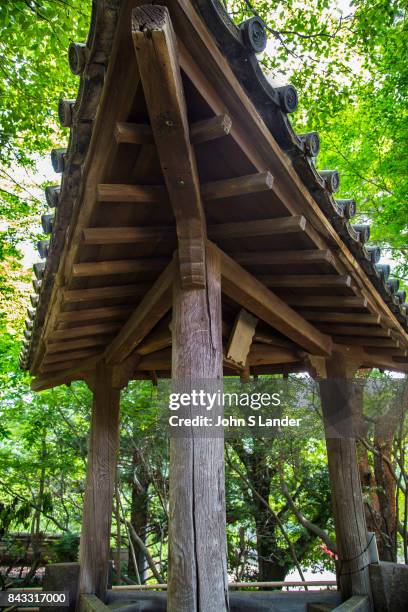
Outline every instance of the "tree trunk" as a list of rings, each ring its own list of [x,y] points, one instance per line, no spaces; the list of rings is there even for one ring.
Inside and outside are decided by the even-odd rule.
[[[134,475],[137,471],[137,482],[133,479],[131,484],[132,490],[130,520],[136,532],[146,545],[146,532],[148,524],[149,511],[148,496],[148,491],[150,480],[146,473],[140,458],[139,452],[136,449],[133,454],[132,465]],[[143,551],[138,547],[135,548],[136,557],[141,584],[145,583],[146,565],[146,561]],[[135,571],[133,560],[131,555],[129,555],[128,572],[131,578],[138,574]]]

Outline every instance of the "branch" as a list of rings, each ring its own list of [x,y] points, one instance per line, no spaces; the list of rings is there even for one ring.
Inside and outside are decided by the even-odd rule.
[[[295,515],[300,524],[311,533],[321,539],[330,551],[336,554],[336,545],[331,539],[325,531],[312,522],[307,519],[296,506],[290,494],[289,490],[285,481],[281,475],[281,489],[283,494],[287,501],[289,506]]]
[[[126,524],[133,539],[140,549],[141,549],[145,556],[149,566],[154,576],[159,584],[163,584],[164,581],[160,574],[157,570],[153,559],[149,551],[140,537],[139,537],[130,521],[125,521],[125,525]]]
[[[273,510],[270,506],[268,502],[262,497],[236,465],[232,463],[227,451],[226,452],[226,457],[227,461],[230,466],[238,475],[243,481],[246,485],[261,502],[270,513],[279,527],[285,540],[287,543],[291,553],[294,562],[302,581],[305,581],[304,575],[303,573],[293,545],[289,538],[283,525],[278,515]],[[307,587],[304,588],[307,590]]]

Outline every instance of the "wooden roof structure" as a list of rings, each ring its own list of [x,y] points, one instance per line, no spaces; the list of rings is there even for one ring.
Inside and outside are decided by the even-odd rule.
[[[46,201],[55,211],[42,217],[43,228],[50,240],[38,243],[43,261],[34,265],[34,287],[21,356],[21,366],[35,376],[32,388],[39,390],[85,377],[102,357],[110,364],[124,364],[131,357],[130,378],[153,378],[171,375],[171,295],[175,252],[178,248],[183,287],[201,287],[205,282],[204,250],[216,250],[221,262],[223,304],[224,374],[295,372],[312,366],[316,357],[330,355],[334,348],[352,355],[360,366],[408,371],[407,303],[396,279],[389,279],[390,267],[380,263],[379,247],[369,244],[369,226],[352,224],[357,204],[352,200],[335,200],[340,178],[335,170],[316,170],[319,142],[317,133],[295,134],[288,117],[299,101],[293,86],[272,87],[255,56],[266,47],[266,29],[257,16],[235,27],[218,0],[166,0],[173,27],[165,29],[166,45],[175,52],[170,60],[163,54],[160,40],[143,38],[144,28],[163,16],[160,8],[137,13],[130,28],[132,9],[146,3],[135,0],[95,0],[87,44],[70,44],[69,67],[80,78],[77,99],[59,101],[60,124],[70,130],[68,148],[52,150],[51,159],[55,171],[61,173],[61,185],[46,188]],[[146,62],[148,44],[155,46],[156,63]]]

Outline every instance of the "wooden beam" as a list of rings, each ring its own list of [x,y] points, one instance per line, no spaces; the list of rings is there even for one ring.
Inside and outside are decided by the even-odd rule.
[[[287,348],[279,347],[274,347],[263,344],[254,343],[251,348],[248,357],[248,365],[253,366],[266,365],[270,364],[272,365],[289,363],[298,362],[300,358],[298,352]]]
[[[180,612],[190,612],[194,610],[225,612],[229,609],[226,553],[224,455],[224,440],[222,435],[198,435],[190,429],[183,435],[170,435],[169,530],[169,550],[168,609]],[[172,333],[172,377],[176,386],[182,391],[190,389],[214,391],[222,385],[223,368],[221,293],[221,277],[219,256],[216,250],[206,248],[206,265],[207,279],[206,288],[189,291],[183,290],[178,272],[174,282]],[[194,408],[194,414],[208,416],[208,410],[204,406]],[[222,407],[214,406],[211,415],[215,420],[222,413]],[[181,411],[183,416],[191,415],[191,407]],[[208,537],[210,524],[213,537]]]
[[[127,244],[150,242],[158,242],[164,239],[169,240],[176,239],[176,227],[99,227],[97,228],[85,228],[83,234],[83,241],[85,245],[112,244]]]
[[[223,285],[223,292],[243,307],[310,352],[318,354],[329,355],[331,350],[331,339],[320,332],[263,285],[254,277],[218,248],[211,244],[210,247],[216,250],[220,255]]]
[[[229,179],[225,179],[201,184],[201,191],[203,199],[207,201],[210,200],[220,199],[252,194],[254,193],[271,190],[273,186],[273,178],[270,172],[269,171],[237,177]]]
[[[327,288],[347,288],[351,287],[351,277],[347,276],[327,274],[315,275],[317,274],[306,274],[302,275],[296,274],[291,275],[272,275],[258,276],[258,280],[267,286],[272,287],[295,287],[318,288],[322,287]]]
[[[304,217],[289,217],[281,219],[270,219],[213,225],[208,228],[208,232],[211,238],[216,240],[234,238],[279,235],[302,232],[306,226],[306,221]],[[110,244],[119,244],[160,241],[175,238],[175,228],[171,227],[100,227],[96,228],[86,228],[83,233],[85,245]]]
[[[250,99],[242,84],[233,72],[227,60],[219,49],[204,22],[197,18],[197,14],[192,4],[184,1],[176,12],[178,27],[188,34],[180,45],[180,61],[184,71],[206,101],[213,113],[219,113],[226,105],[234,120],[231,136],[247,158],[259,172],[272,167],[276,178],[274,191],[291,214],[305,214],[314,229],[314,243],[320,248],[325,248],[325,244],[334,244],[334,265],[340,273],[352,273],[353,280],[360,289],[367,288],[367,294],[375,305],[376,311],[383,313],[386,318],[390,318],[401,333],[406,334],[383,300],[380,294],[373,286],[360,264],[347,247],[330,221],[298,175],[295,168],[274,138],[270,130]]]
[[[170,347],[171,345],[170,317],[166,317],[137,347],[137,353],[143,356]]]
[[[190,128],[190,140],[194,145],[224,137],[229,134],[232,126],[232,119],[226,114],[222,114],[193,123]]]
[[[138,371],[146,371],[146,372],[162,370],[171,370],[171,348],[167,347],[158,350],[150,353],[150,352],[142,356],[135,369]],[[170,342],[171,345],[171,339]]]
[[[110,552],[110,543],[112,512],[119,443],[119,419],[120,389],[113,387],[113,371],[102,361],[97,365],[94,385],[89,447],[87,462],[87,467],[79,558],[80,566],[79,594],[93,594],[104,600],[107,589]]]
[[[258,319],[250,314],[245,309],[241,309],[236,318],[234,324],[228,343],[226,351],[226,359],[240,366],[245,366],[248,355],[258,321]]]
[[[88,348],[90,349],[71,351],[65,351],[65,352],[46,355],[42,363],[45,365],[56,363],[64,361],[72,361],[96,356],[101,353],[102,349],[94,348],[96,349]]]
[[[296,349],[296,344],[286,338],[281,336],[277,334],[271,333],[270,331],[266,331],[261,328],[256,330],[253,338],[254,342],[266,344],[275,347],[279,347],[288,348],[293,350]]]
[[[73,264],[72,274],[74,278],[111,275],[120,274],[129,274],[143,272],[154,272],[162,270],[168,263],[168,259],[159,258],[155,259],[120,260],[93,262]]]
[[[106,307],[92,308],[62,312],[59,313],[58,319],[58,323],[69,323],[98,320],[101,319],[120,319],[118,320],[126,319],[135,308],[131,306],[104,306]]]
[[[196,144],[220,138],[229,134],[231,128],[232,122],[229,116],[225,114],[221,114],[192,124],[190,127],[190,140],[192,144]],[[118,122],[115,128],[115,138],[118,143],[139,144],[153,144],[154,142],[152,129],[150,125]]]
[[[174,271],[174,264],[173,260],[162,273],[140,303],[123,327],[117,336],[108,347],[106,351],[106,359],[107,363],[119,363],[125,360],[167,312],[171,306],[171,289],[173,281]]]
[[[80,367],[81,361],[86,368],[86,359],[83,360],[79,359],[68,359],[65,361],[61,361],[53,363],[42,363],[39,370],[40,374],[46,375],[59,372],[62,373],[66,371],[71,369]],[[92,354],[95,356],[95,353]]]
[[[402,357],[404,358],[408,356],[408,349],[404,348],[405,347],[398,348],[380,347],[382,348],[374,347],[370,347],[364,346],[364,352],[368,355],[372,355],[372,356],[376,355],[388,357]]]
[[[100,358],[98,355],[97,357],[85,360],[86,362],[69,370],[64,370],[63,372],[47,374],[42,374],[34,379],[31,383],[31,389],[36,392],[42,391],[78,380],[84,380],[88,374],[94,370]]]
[[[341,344],[353,345],[364,347],[399,347],[399,341],[392,338],[382,338],[358,336],[336,336],[332,338],[336,343]]]
[[[179,251],[179,262],[182,273],[182,287],[205,286],[205,251],[206,223],[201,197],[199,180],[194,151],[190,141],[190,131],[188,123],[186,103],[179,65],[177,44],[168,9],[164,7],[145,5],[132,11],[132,36],[152,131],[169,197],[176,220]]]
[[[333,264],[333,258],[332,253],[328,250],[299,250],[297,251],[256,252],[244,253],[234,253],[233,257],[240,265],[279,265],[280,267],[293,264],[298,265],[325,264]]]
[[[299,313],[305,318],[311,321],[340,323],[354,323],[358,325],[369,324],[373,325],[382,323],[381,315],[355,313],[333,312],[309,311],[302,310]]]
[[[121,285],[86,289],[68,290],[66,289],[62,290],[64,303],[95,301],[107,299],[129,297],[139,297],[145,294],[148,289],[148,285],[141,285]]]
[[[111,335],[95,336],[91,336],[83,338],[73,340],[69,341],[55,342],[48,342],[46,348],[47,354],[60,353],[65,351],[76,350],[86,348],[93,346],[99,346],[107,344],[111,336]]]
[[[230,223],[226,223],[210,226],[208,229],[208,234],[212,240],[216,240],[247,237],[255,237],[280,235],[303,232],[306,226],[306,218],[299,216],[297,217],[290,217]]]
[[[331,325],[325,324],[323,325],[318,325],[319,329],[325,333],[332,335],[343,336],[359,336],[364,337],[364,336],[385,338],[391,336],[391,330],[388,328],[383,328],[376,326],[361,326]]]
[[[68,339],[81,338],[88,336],[92,336],[112,334],[121,328],[121,323],[99,323],[101,324],[88,325],[60,330],[53,331],[48,340],[50,342],[64,341]]]
[[[154,144],[152,129],[150,125],[146,124],[140,124],[125,122],[118,122],[115,126],[114,135],[116,142],[120,144],[122,143],[129,144]]]
[[[168,200],[167,192],[165,186],[159,185],[152,186],[148,185],[109,184],[97,184],[97,202],[124,203],[155,203]]]
[[[297,307],[305,307],[340,308],[367,308],[367,301],[365,298],[352,296],[313,296],[295,295],[291,294],[291,295],[280,296],[284,301],[290,305]]]

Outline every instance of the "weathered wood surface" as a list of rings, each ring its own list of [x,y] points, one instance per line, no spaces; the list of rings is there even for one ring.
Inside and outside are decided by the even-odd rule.
[[[282,235],[303,232],[306,226],[306,221],[304,217],[287,217],[289,218],[266,219],[261,220],[230,223],[226,223],[210,226],[208,230],[209,237],[213,240],[219,240],[237,238]]]
[[[106,350],[106,358],[108,363],[119,363],[125,360],[167,312],[171,307],[171,290],[174,274],[174,262],[172,261],[162,273],[140,303],[119,333]]]
[[[341,605],[334,608],[333,612],[370,612],[372,609],[370,605],[370,601],[368,597],[360,596],[353,596],[341,604]]]
[[[79,601],[78,612],[109,612],[110,608],[104,604],[98,596],[91,594],[83,594],[79,596]]]
[[[145,285],[122,285],[120,286],[110,286],[86,289],[70,290],[63,290],[63,303],[95,301],[114,298],[135,297],[140,297],[145,294],[149,287]]]
[[[201,197],[198,173],[194,151],[190,139],[187,111],[179,64],[176,38],[167,7],[160,6],[145,5],[132,10],[132,35],[152,130],[168,194],[176,220],[179,251],[179,264],[181,268],[183,287],[205,286],[205,251],[206,221]]]
[[[258,319],[243,309],[241,309],[236,318],[234,324],[228,343],[226,351],[226,359],[229,360],[238,365],[245,366],[252,342],[255,333],[255,329],[258,322]]]
[[[234,259],[242,265],[279,265],[280,267],[291,264],[298,265],[325,264],[333,264],[333,258],[332,253],[328,250],[313,250],[285,251],[280,250],[275,252],[268,252],[234,253]]]
[[[231,136],[241,148],[256,169],[260,172],[273,168],[275,178],[274,191],[292,214],[304,214],[310,222],[309,226],[316,229],[313,235],[316,245],[321,249],[328,248],[329,243],[335,245],[333,252],[333,262],[338,272],[351,274],[354,280],[361,290],[366,289],[378,314],[383,313],[402,334],[407,342],[407,335],[355,257],[298,175],[293,165],[282,152],[269,127],[265,124],[246,91],[233,72],[228,61],[213,39],[205,24],[198,19],[192,3],[187,0],[180,0],[176,9],[174,19],[184,32],[181,56],[181,65],[189,77],[200,91],[205,91],[205,97],[212,110],[216,114],[227,107],[233,118]]]
[[[355,438],[350,436],[354,433],[350,430],[342,437],[327,437],[326,442],[330,480],[332,493],[332,504],[336,534],[336,543],[339,560],[337,566],[338,577],[343,598],[348,598],[354,595],[370,595],[369,563],[367,531],[361,485],[358,467]],[[326,380],[320,381],[320,392],[323,416],[326,428],[330,432],[332,421],[340,418],[353,420],[353,390],[351,380],[358,365],[340,353],[334,353],[330,359],[326,359]]]
[[[228,256],[214,245],[209,243],[210,248],[219,253],[222,274],[223,292],[243,307],[307,350],[313,353],[327,355],[331,352],[331,341],[329,337],[321,333],[257,280]]]
[[[232,123],[230,118],[226,113],[193,123],[190,127],[190,140],[192,144],[198,144],[226,136],[230,131]],[[137,144],[147,144],[154,143],[153,133],[150,125],[119,122],[115,128],[115,138],[118,143]]]
[[[270,171],[261,173],[257,173],[229,179],[225,179],[217,181],[206,183],[201,186],[203,200],[213,200],[233,197],[265,191],[271,190],[273,185],[273,178]]]
[[[170,446],[169,562],[168,612],[226,612],[228,608],[228,590],[226,564],[226,534],[224,466],[224,442],[222,437],[198,437],[192,430],[189,437],[171,437]],[[213,249],[208,249],[206,262],[207,280],[205,289],[184,290],[181,286],[180,275],[176,275],[173,294],[172,349],[172,373],[173,385],[180,381],[190,381],[191,387],[203,387],[203,381],[222,380],[222,358],[221,281],[219,256]]]
[[[303,275],[293,274],[291,275],[267,275],[259,277],[259,280],[267,286],[274,287],[288,287],[317,288],[347,288],[351,286],[351,277],[338,275],[326,274],[317,275],[313,274],[305,274]]]
[[[72,270],[73,277],[89,277],[119,274],[129,274],[143,272],[157,272],[161,270],[168,264],[168,260],[160,258],[155,259],[118,260],[108,261],[103,261],[74,264]]]
[[[79,590],[80,594],[93,594],[102,600],[106,596],[110,550],[110,544],[111,522],[119,440],[119,416],[120,390],[113,387],[113,370],[102,361],[97,365],[94,382],[92,411],[85,491],[79,559],[80,563],[80,581]]]

